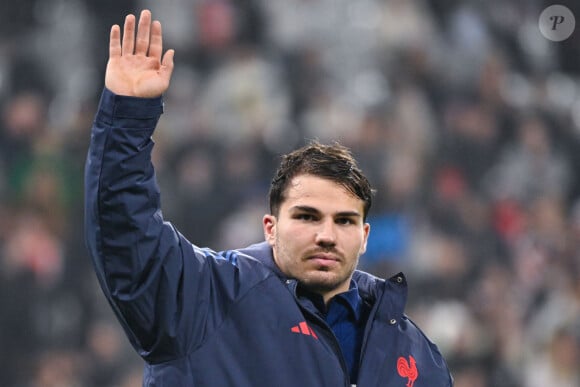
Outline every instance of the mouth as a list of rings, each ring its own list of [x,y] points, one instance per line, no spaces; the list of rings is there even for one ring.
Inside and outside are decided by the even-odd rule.
[[[329,253],[324,253],[318,252],[307,257],[307,261],[312,262],[320,266],[329,266],[334,265],[340,262],[340,258],[337,255]]]
[[[315,259],[319,260],[338,261],[339,261],[338,257],[332,254],[320,253],[316,253],[318,254],[314,254],[308,257],[309,260]]]

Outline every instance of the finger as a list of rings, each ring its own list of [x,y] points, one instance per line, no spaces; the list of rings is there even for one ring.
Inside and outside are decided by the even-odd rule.
[[[133,54],[134,49],[135,31],[135,16],[131,14],[126,16],[125,21],[123,34],[122,47],[122,55],[129,55]]]
[[[149,56],[155,58],[161,62],[161,57],[163,49],[162,34],[162,29],[160,21],[153,21],[151,27],[151,31],[149,52]]]
[[[135,55],[146,55],[149,48],[150,38],[151,18],[151,14],[149,10],[143,10],[141,13],[138,26],[137,32],[137,36],[135,48]]]
[[[110,58],[117,57],[121,56],[122,51],[121,48],[120,36],[121,34],[119,25],[113,25],[111,28],[110,34],[110,38],[109,53]]]

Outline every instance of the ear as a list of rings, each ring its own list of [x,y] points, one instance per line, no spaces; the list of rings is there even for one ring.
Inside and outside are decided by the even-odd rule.
[[[371,227],[369,223],[365,223],[363,226],[363,233],[364,231],[363,242],[360,251],[360,255],[364,254],[366,251],[368,239],[370,232],[370,227]]]
[[[267,242],[273,247],[275,243],[276,237],[276,228],[277,220],[275,216],[270,214],[263,215],[263,225],[264,235]]]

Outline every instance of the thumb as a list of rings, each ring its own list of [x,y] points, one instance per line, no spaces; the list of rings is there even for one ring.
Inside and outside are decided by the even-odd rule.
[[[162,59],[160,71],[168,80],[170,78],[173,71],[174,65],[174,50],[170,48],[164,55]]]

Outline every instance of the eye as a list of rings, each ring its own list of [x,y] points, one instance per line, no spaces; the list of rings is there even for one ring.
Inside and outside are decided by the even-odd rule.
[[[306,221],[314,221],[315,219],[315,218],[312,214],[304,213],[300,213],[296,215],[295,214],[295,219]]]
[[[338,218],[336,219],[336,223],[342,225],[349,225],[357,223],[351,218],[345,217],[343,218]]]

